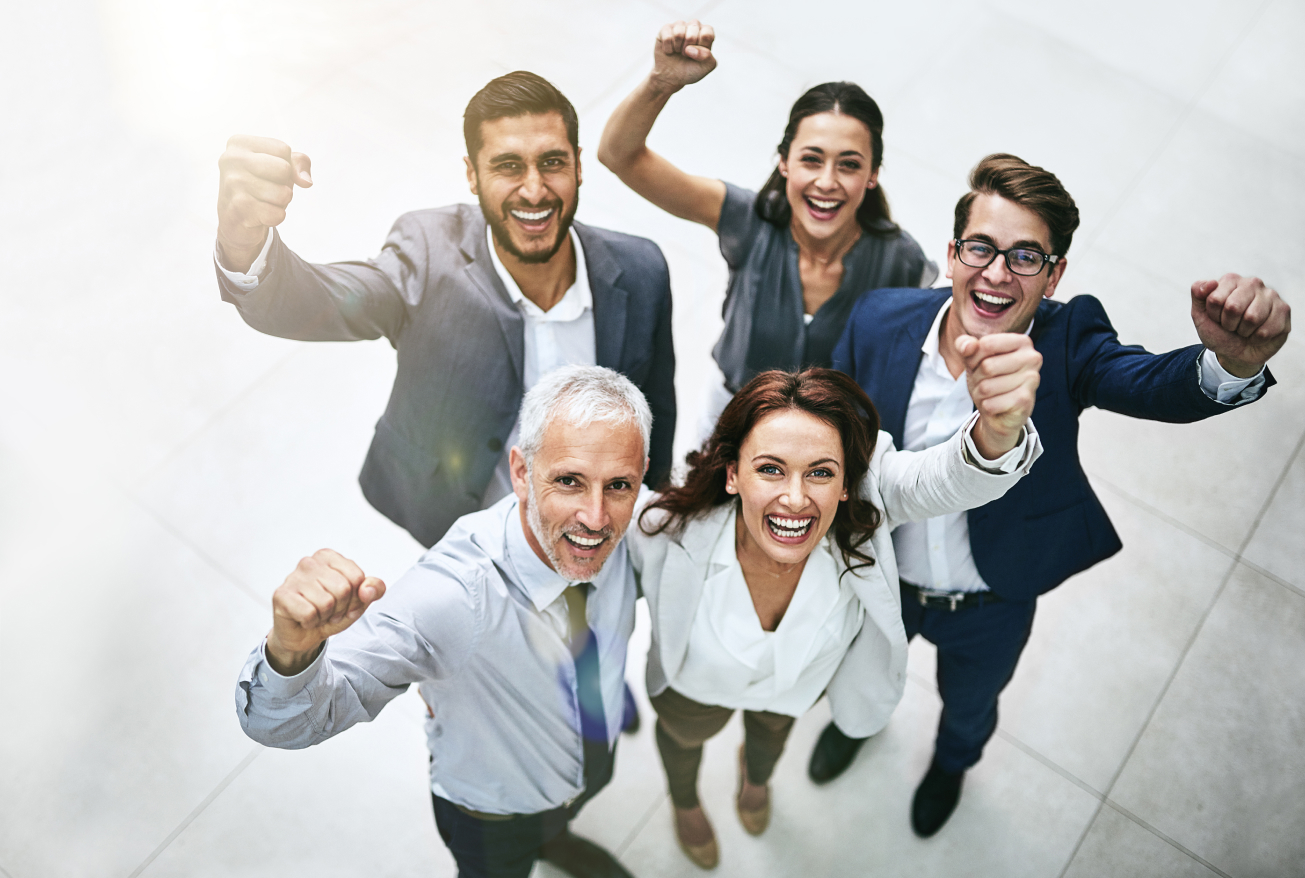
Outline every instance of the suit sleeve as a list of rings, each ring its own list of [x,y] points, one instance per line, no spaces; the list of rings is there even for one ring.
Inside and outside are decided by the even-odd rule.
[[[423,225],[410,214],[400,218],[392,228],[380,254],[370,261],[311,264],[292,252],[275,232],[266,275],[254,290],[243,293],[218,270],[218,278],[222,299],[235,305],[244,320],[256,330],[279,337],[309,341],[347,341],[385,337],[396,340],[406,324],[409,309],[418,303],[426,284],[427,264],[430,251]]]
[[[419,565],[399,580],[381,601],[370,607],[354,625],[329,639],[313,664],[293,678],[276,673],[265,660],[265,640],[250,654],[240,675],[235,695],[238,719],[247,736],[264,745],[284,749],[300,749],[317,744],[361,722],[370,721],[413,682],[451,678],[474,651],[484,627],[483,602],[474,599],[483,582],[464,584],[445,573]]]
[[[654,418],[649,457],[649,468],[644,482],[650,487],[657,488],[670,476],[677,414],[674,377],[676,364],[672,332],[672,299],[668,270],[663,255],[657,250],[662,273],[660,285],[661,303],[653,336],[653,357],[643,389]]]

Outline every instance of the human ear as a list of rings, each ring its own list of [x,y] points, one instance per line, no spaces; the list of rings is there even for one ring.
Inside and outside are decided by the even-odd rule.
[[[734,494],[738,494],[737,479],[737,463],[728,463],[726,469],[726,482],[725,489],[727,493]]]
[[[469,157],[464,156],[464,162],[466,169],[467,179],[471,193],[478,196],[478,176],[473,163]]]

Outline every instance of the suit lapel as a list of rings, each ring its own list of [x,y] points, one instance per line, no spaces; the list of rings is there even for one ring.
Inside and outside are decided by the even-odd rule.
[[[591,233],[583,224],[577,222],[572,225],[580,238],[584,253],[593,302],[596,363],[620,371],[623,365],[621,357],[624,347],[628,292],[616,284],[623,270],[603,240]]]
[[[904,331],[894,333],[885,355],[875,358],[876,366],[865,387],[880,414],[881,428],[891,434],[897,447],[902,448],[905,420],[914,383],[923,355],[921,347],[940,305],[941,301],[917,309],[907,322]]]
[[[663,670],[670,680],[677,675],[685,659],[693,622],[708,577],[712,550],[732,507],[725,505],[705,518],[688,522],[681,539],[670,543],[662,573],[659,591],[658,630]]]
[[[477,209],[475,220],[466,224],[459,246],[466,263],[464,270],[471,284],[482,296],[495,315],[503,332],[505,342],[514,371],[519,376],[524,375],[524,321],[519,310],[514,306],[490,259],[486,221]]]

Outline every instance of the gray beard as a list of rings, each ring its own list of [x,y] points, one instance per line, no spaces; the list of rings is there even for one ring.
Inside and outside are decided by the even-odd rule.
[[[563,578],[573,582],[589,581],[598,576],[607,559],[582,579],[575,579],[564,570],[564,566],[554,547],[555,543],[546,532],[539,511],[532,471],[528,465],[527,470],[528,493],[527,502],[527,523],[553,569]],[[609,536],[615,543],[619,543],[623,533],[613,533]],[[612,557],[610,552],[608,558]]]

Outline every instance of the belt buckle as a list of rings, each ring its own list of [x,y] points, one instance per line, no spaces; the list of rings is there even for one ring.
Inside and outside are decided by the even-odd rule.
[[[930,599],[939,600],[947,600],[949,611],[955,611],[958,604],[964,600],[965,596],[963,593],[950,592],[920,588],[918,591],[919,599],[922,606],[928,607]]]

